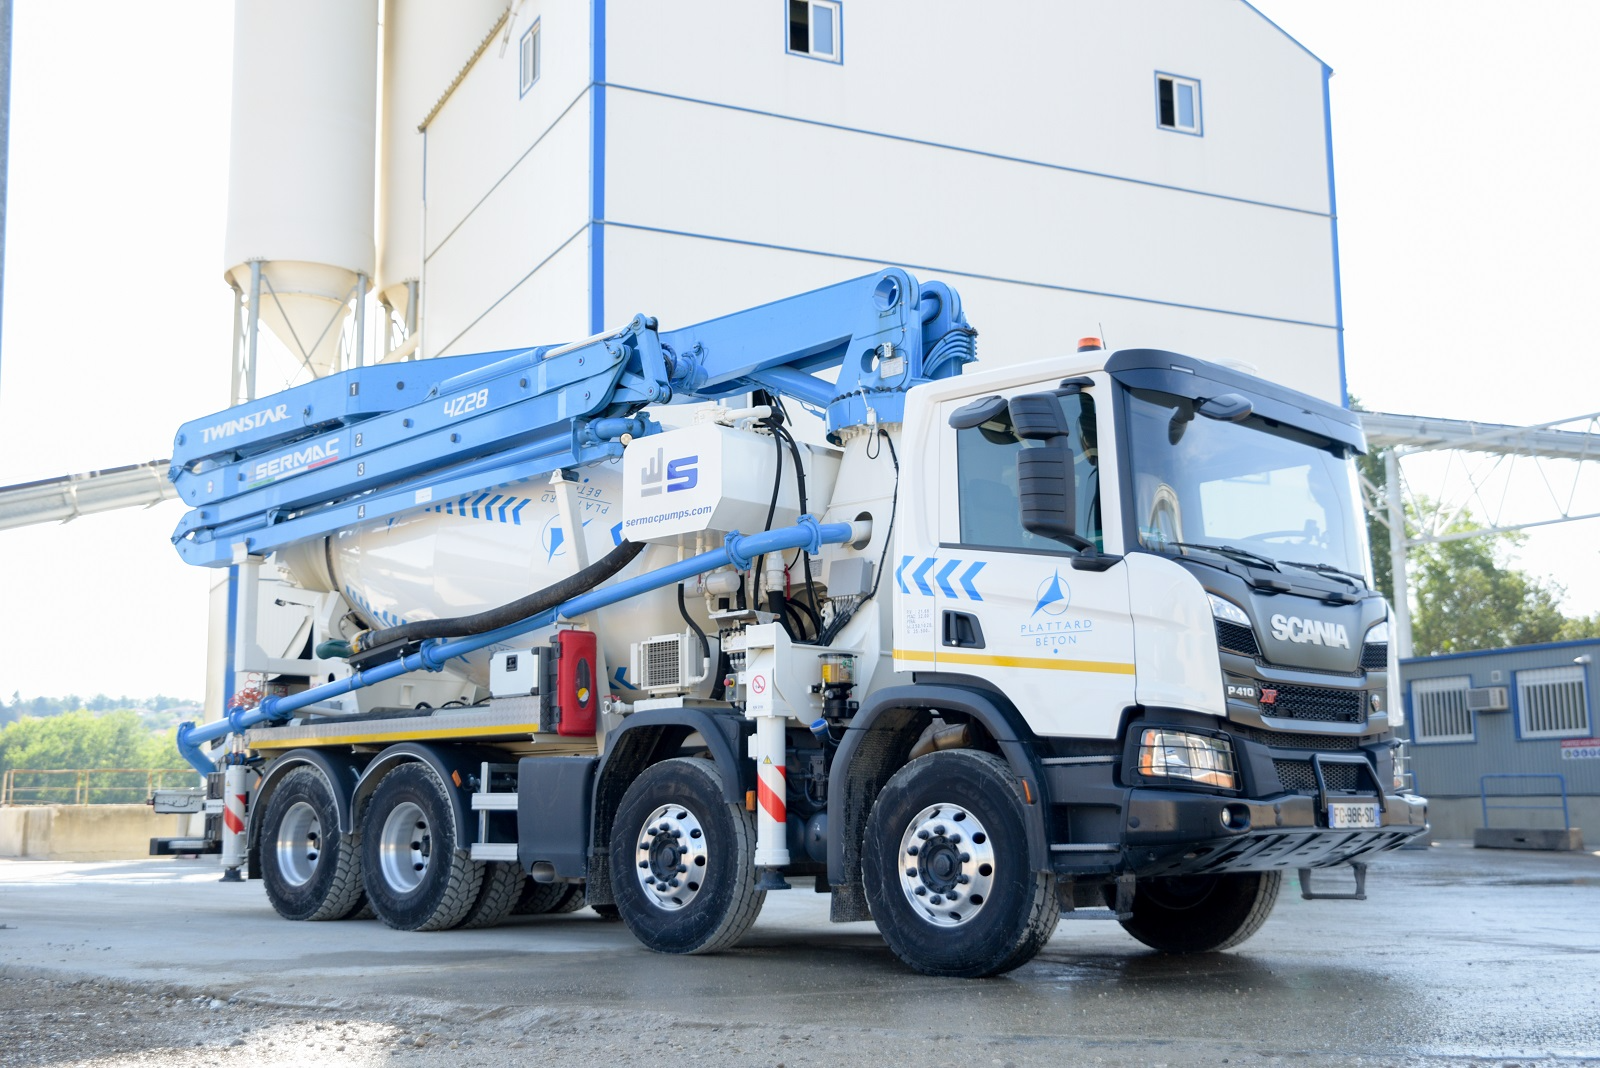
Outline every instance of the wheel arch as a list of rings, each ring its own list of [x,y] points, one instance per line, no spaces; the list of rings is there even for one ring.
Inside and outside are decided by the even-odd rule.
[[[251,818],[247,830],[247,863],[251,879],[260,878],[260,841],[261,827],[257,814],[264,815],[273,795],[285,777],[299,767],[312,767],[318,770],[327,782],[338,812],[339,830],[346,835],[351,833],[353,798],[362,773],[362,762],[353,754],[308,748],[289,751],[272,762],[258,784],[250,809]]]
[[[754,788],[754,769],[739,757],[740,743],[750,732],[749,721],[737,714],[690,708],[670,708],[634,712],[608,739],[607,748],[596,771],[593,801],[591,837],[586,883],[589,903],[610,904],[609,849],[612,823],[628,786],[648,767],[677,755],[685,740],[696,734],[701,736],[714,763],[722,773],[724,798],[731,804],[743,804],[746,792]]]
[[[862,887],[862,845],[872,805],[889,778],[908,762],[909,752],[936,711],[962,714],[983,727],[1014,774],[1027,784],[1031,801],[1024,809],[1030,868],[1037,871],[1052,870],[1046,826],[1047,802],[1043,795],[1043,781],[1030,742],[1032,736],[1014,705],[1002,694],[984,686],[944,682],[888,687],[869,696],[851,722],[831,767],[828,794],[828,878],[833,890],[832,917],[836,922],[870,917]]]

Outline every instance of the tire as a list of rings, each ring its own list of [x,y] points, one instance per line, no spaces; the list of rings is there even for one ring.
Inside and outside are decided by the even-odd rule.
[[[338,810],[331,785],[318,769],[305,765],[287,773],[274,792],[265,810],[259,844],[263,880],[268,898],[279,915],[289,920],[310,921],[341,920],[358,911],[363,905],[360,847],[338,831]]]
[[[478,902],[485,865],[471,861],[466,848],[458,843],[447,789],[428,765],[408,762],[384,776],[363,812],[362,861],[365,890],[378,918],[389,927],[401,930],[433,931],[450,928],[462,922]]]
[[[485,864],[477,899],[463,920],[455,926],[459,929],[477,929],[497,926],[512,914],[523,888],[524,877],[516,863],[489,862]]]
[[[574,883],[539,883],[528,877],[521,888],[519,897],[512,911],[517,915],[560,914],[569,913],[584,907],[583,885]]]
[[[971,978],[1002,974],[1031,960],[1053,934],[1059,915],[1054,873],[1030,870],[1022,790],[1007,765],[999,757],[981,751],[954,749],[921,757],[895,773],[878,796],[868,822],[864,852],[864,888],[871,912],[891,950],[911,968],[926,975]]]
[[[1142,943],[1160,951],[1179,954],[1217,951],[1237,946],[1259,931],[1276,902],[1281,884],[1280,871],[1229,874],[1178,877],[1140,881],[1136,887],[1129,919],[1120,921],[1125,930]]]
[[[614,820],[610,849],[612,887],[618,914],[637,939],[649,948],[663,953],[696,954],[715,952],[732,945],[749,930],[764,903],[765,891],[756,888],[754,859],[755,829],[753,814],[724,800],[723,779],[715,764],[704,759],[678,758],[652,765],[628,787]]]
[[[590,906],[600,919],[607,922],[614,922],[620,920],[620,912],[617,906],[614,904],[597,904]]]

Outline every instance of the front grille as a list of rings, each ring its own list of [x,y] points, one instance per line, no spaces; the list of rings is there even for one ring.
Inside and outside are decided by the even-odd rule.
[[[1328,751],[1355,751],[1359,745],[1359,740],[1356,736],[1341,735],[1305,734],[1257,729],[1246,733],[1241,731],[1241,737],[1273,747],[1303,750]]]
[[[1359,790],[1371,791],[1371,779],[1363,774],[1360,768],[1351,764],[1323,764],[1322,771],[1327,790],[1334,792],[1355,792]],[[1316,793],[1316,779],[1312,764],[1308,761],[1286,760],[1273,760],[1274,767],[1285,790],[1301,793]]]
[[[1361,667],[1366,670],[1386,670],[1388,661],[1388,643],[1367,643],[1363,645],[1361,659]]]
[[[1218,644],[1220,648],[1251,657],[1256,657],[1261,654],[1252,628],[1219,620],[1215,622]]]
[[[1364,691],[1341,690],[1319,687],[1291,685],[1263,686],[1263,696],[1269,691],[1276,690],[1275,700],[1270,704],[1262,703],[1262,714],[1274,717],[1323,722],[1361,723],[1365,721],[1366,695]]]

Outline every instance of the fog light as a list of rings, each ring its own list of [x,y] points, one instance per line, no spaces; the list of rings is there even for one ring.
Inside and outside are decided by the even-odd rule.
[[[1233,789],[1237,786],[1236,766],[1231,744],[1225,739],[1166,729],[1147,729],[1142,732],[1137,769],[1146,777],[1166,777],[1218,788]]]
[[[1223,807],[1219,815],[1222,826],[1229,831],[1240,832],[1248,830],[1251,825],[1250,810],[1246,805],[1231,804]]]

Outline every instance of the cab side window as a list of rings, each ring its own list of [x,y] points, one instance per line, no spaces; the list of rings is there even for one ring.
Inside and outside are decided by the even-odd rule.
[[[960,541],[963,546],[1054,553],[1072,551],[1062,543],[1027,532],[1021,525],[1015,460],[1020,449],[1033,446],[1016,438],[1009,415],[1003,409],[995,418],[976,427],[955,432],[957,436],[957,483]],[[1062,397],[1060,402],[1068,423],[1075,467],[1077,532],[1103,550],[1099,496],[1097,431],[1093,398],[1085,392]]]

